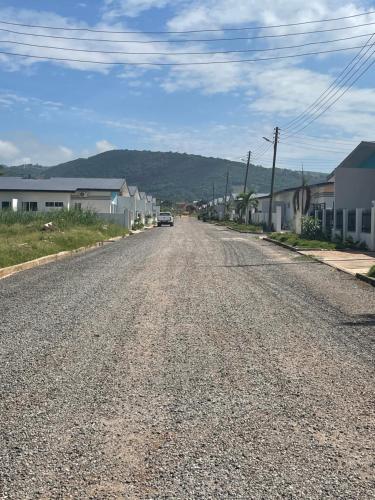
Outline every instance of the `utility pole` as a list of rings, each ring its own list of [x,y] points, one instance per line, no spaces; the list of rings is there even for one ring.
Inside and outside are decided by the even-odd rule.
[[[274,189],[275,171],[276,163],[277,151],[279,136],[279,127],[275,127],[275,137],[273,143],[274,147],[273,158],[272,172],[271,181],[270,201],[269,205],[268,222],[268,230],[271,231],[272,229],[272,214]]]
[[[213,218],[214,211],[214,207],[215,193],[215,183],[213,183],[213,191],[212,206],[211,218]]]
[[[227,197],[229,181],[229,169],[227,170],[226,179],[226,186],[225,190],[224,205],[224,219],[226,218],[227,206]]]
[[[248,175],[249,171],[251,156],[251,151],[248,152],[248,157],[246,170],[244,184],[244,189],[243,191],[245,195],[247,191],[247,189]]]
[[[304,167],[302,162],[302,180],[301,197],[301,216],[305,215],[304,214],[304,190],[305,186],[304,171]]]

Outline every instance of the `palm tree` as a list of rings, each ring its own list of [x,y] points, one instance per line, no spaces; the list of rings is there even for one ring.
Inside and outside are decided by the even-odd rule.
[[[248,209],[257,207],[258,203],[257,199],[253,197],[255,193],[254,191],[250,191],[247,193],[242,193],[237,197],[238,203],[239,201],[238,206],[240,214],[240,221],[243,222],[243,216],[245,212],[245,215]],[[246,221],[246,215],[245,217],[245,223]]]

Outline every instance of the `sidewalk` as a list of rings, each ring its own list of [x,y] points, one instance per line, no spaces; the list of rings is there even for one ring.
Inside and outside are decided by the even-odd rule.
[[[371,267],[375,265],[375,252],[363,252],[361,253],[357,251],[336,251],[332,250],[328,251],[313,251],[315,250],[303,251],[300,250],[299,253],[309,256],[312,256],[318,260],[325,263],[330,266],[351,274],[356,276],[356,273],[367,274]]]

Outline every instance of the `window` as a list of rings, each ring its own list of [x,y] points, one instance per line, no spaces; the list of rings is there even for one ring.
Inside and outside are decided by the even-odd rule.
[[[29,212],[30,211],[38,211],[38,206],[37,202],[22,202],[22,210],[25,211]]]
[[[82,204],[80,203],[75,203],[74,205],[74,209],[77,210],[81,210],[82,206]]]
[[[3,210],[10,209],[11,204],[9,204],[11,203],[7,201],[3,201],[1,205],[2,209]]]
[[[51,208],[62,208],[64,207],[64,203],[62,202],[46,202],[45,205],[46,207]]]

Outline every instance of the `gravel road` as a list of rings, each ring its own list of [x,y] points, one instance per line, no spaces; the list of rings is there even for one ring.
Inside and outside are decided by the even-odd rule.
[[[375,498],[375,419],[374,410],[375,290],[349,276],[248,235],[183,218],[172,228],[154,229],[89,253],[0,280],[0,428],[0,498],[5,499],[275,499],[366,499]]]

